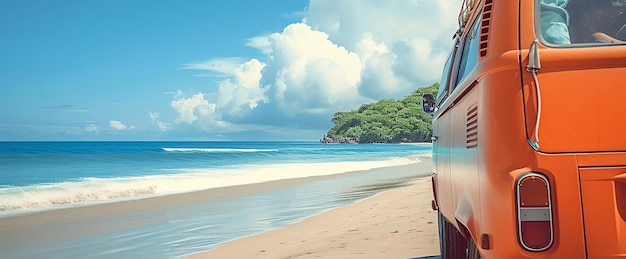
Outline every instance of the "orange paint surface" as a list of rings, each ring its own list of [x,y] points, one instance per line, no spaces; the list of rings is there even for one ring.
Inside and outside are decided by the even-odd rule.
[[[542,31],[542,15],[553,9],[541,7],[540,0],[480,0],[468,13],[466,23],[455,37],[455,46],[444,71],[433,117],[433,136],[434,190],[439,211],[468,241],[473,240],[482,258],[626,258],[626,43],[594,40],[591,31],[602,30],[602,19],[582,12],[592,10],[587,0],[570,0],[564,10],[569,13],[570,44],[556,44],[547,42]],[[541,209],[526,211],[523,217],[531,221],[524,226],[543,226],[538,219],[551,218],[552,233],[537,231],[529,233],[542,244],[550,244],[547,248],[534,251],[524,245],[521,236],[526,234],[520,226],[520,215],[516,191],[518,178],[529,172],[545,176],[549,183],[550,214]],[[604,11],[610,22],[605,33],[620,38],[617,24],[626,24],[626,16],[612,16],[618,7]],[[546,192],[524,197],[522,203],[531,207],[545,206]],[[536,42],[540,66],[535,75],[527,69],[531,56],[530,45]],[[590,22],[598,22],[582,29],[584,16]],[[527,188],[535,188],[532,181],[526,181]],[[547,236],[551,241],[541,239]]]

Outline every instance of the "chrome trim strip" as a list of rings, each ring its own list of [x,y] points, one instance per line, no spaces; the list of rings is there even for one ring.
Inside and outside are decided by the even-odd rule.
[[[528,208],[519,208],[520,214],[519,213],[520,221],[549,221],[551,220],[550,215],[551,213],[549,208],[532,207]]]

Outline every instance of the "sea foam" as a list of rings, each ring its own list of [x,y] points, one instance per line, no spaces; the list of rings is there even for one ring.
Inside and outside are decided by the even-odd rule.
[[[162,170],[162,174],[146,176],[107,178],[83,178],[76,181],[51,184],[40,184],[28,186],[13,186],[0,188],[0,216],[37,211],[135,199],[168,194],[181,193],[214,188],[265,182],[276,180],[328,175],[384,167],[402,165],[418,162],[418,157],[407,157],[378,161],[338,162],[304,163],[291,163],[256,165],[247,165],[236,167],[217,169],[186,168]]]
[[[245,149],[225,148],[163,148],[161,149],[167,152],[212,152],[219,153],[240,152],[275,152],[279,150],[275,149]]]

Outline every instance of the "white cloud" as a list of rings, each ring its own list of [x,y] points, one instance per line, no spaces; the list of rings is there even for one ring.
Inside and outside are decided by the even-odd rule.
[[[274,33],[270,38],[273,50],[267,70],[264,74],[266,81],[274,87],[273,94],[275,99],[285,112],[291,113],[311,109],[344,109],[364,100],[359,95],[357,89],[359,83],[362,66],[357,54],[335,44],[328,39],[328,34],[313,30],[306,24],[299,23],[287,26],[282,33]]]
[[[178,112],[176,124],[200,126],[204,131],[248,130],[255,124],[261,129],[303,128],[317,127],[327,130],[332,113],[356,108],[361,104],[387,98],[400,98],[409,94],[416,88],[429,85],[439,80],[444,60],[452,44],[452,36],[457,27],[457,16],[462,0],[387,0],[311,0],[306,14],[301,23],[290,24],[281,32],[249,38],[244,45],[258,49],[267,56],[263,59],[216,58],[208,61],[185,64],[182,68],[208,71],[226,77],[218,83],[218,92],[203,91],[186,98],[179,89],[170,105]]]
[[[227,111],[232,114],[237,114],[243,111],[249,111],[255,109],[261,102],[265,103],[269,100],[266,95],[267,87],[263,87],[259,84],[262,77],[262,69],[267,65],[255,59],[253,59],[239,66],[234,72],[233,78],[221,82],[219,86],[218,99],[217,106],[221,108],[221,110]]]
[[[122,131],[123,130],[131,130],[135,129],[135,126],[133,125],[127,126],[120,121],[112,120],[109,123],[110,127],[114,129]]]
[[[305,21],[315,29],[329,33],[329,39],[336,43],[356,52],[363,62],[362,80],[359,86],[359,93],[370,98],[399,98],[417,87],[429,85],[439,80],[444,60],[451,44],[451,38],[457,26],[456,22],[461,0],[446,0],[440,1],[414,0],[410,1],[394,0],[387,1],[365,0],[342,1],[324,0],[312,0]]]
[[[264,54],[268,55],[272,53],[272,50],[271,45],[269,41],[269,35],[265,35],[261,36],[258,36],[247,39],[247,43],[244,45],[255,48],[259,50]]]
[[[194,62],[188,63],[183,65],[182,69],[193,70],[198,70],[211,72],[216,73],[221,76],[227,76],[232,75],[235,69],[237,69],[241,63],[243,63],[245,59],[238,57],[227,57],[225,58],[214,58],[206,61],[198,62]]]
[[[410,86],[409,81],[398,76],[394,70],[394,65],[398,58],[397,54],[393,53],[385,43],[377,41],[371,33],[366,33],[356,46],[356,51],[359,55],[364,69],[361,75],[362,82],[359,86],[359,93],[366,96],[376,99],[376,97],[403,94],[410,92],[405,88]]]
[[[169,123],[162,122],[160,119],[160,113],[156,112],[149,112],[149,116],[152,122],[157,125],[157,126],[161,132],[165,132],[171,129],[171,124]]]
[[[156,112],[149,112],[149,116],[152,121],[156,121],[157,120],[160,118],[160,113]]]
[[[243,131],[250,127],[244,124],[235,125],[222,119],[224,114],[234,117],[239,117],[247,111],[252,111],[261,103],[266,103],[269,99],[266,95],[269,86],[263,88],[260,84],[263,69],[266,65],[258,60],[253,59],[238,65],[231,73],[231,77],[223,80],[219,82],[219,89],[217,93],[212,94],[216,102],[209,102],[206,95],[200,91],[194,94],[185,93],[180,89],[172,93],[173,99],[170,104],[173,109],[179,114],[174,122],[182,127],[185,125],[213,133],[225,133]],[[156,123],[161,125],[160,114],[156,113],[150,113],[151,120]],[[163,131],[169,130],[171,125],[162,126]]]
[[[332,41],[349,49],[353,48],[366,33],[370,33],[391,47],[395,42],[408,41],[416,37],[439,41],[443,35],[446,41],[450,41],[457,25],[457,18],[462,0],[441,0],[437,1],[425,0],[390,0],[386,1],[370,0],[346,0],[342,1],[328,0],[311,0],[307,16],[304,20],[316,30],[323,31],[329,34]]]
[[[177,123],[184,123],[191,124],[198,119],[198,116],[205,117],[212,115],[216,108],[216,104],[209,103],[208,101],[204,99],[204,93],[198,93],[189,98],[182,97],[171,102],[171,107],[175,109],[179,114],[175,121]]]
[[[90,124],[84,128],[84,131],[88,133],[97,133],[99,131],[98,127],[94,124]]]
[[[119,121],[115,121],[113,120],[109,122],[111,128],[113,128],[119,130],[124,130],[128,127],[121,122]]]

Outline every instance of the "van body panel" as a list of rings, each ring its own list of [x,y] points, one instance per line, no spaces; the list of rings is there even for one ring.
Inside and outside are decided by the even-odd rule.
[[[463,42],[473,37],[472,26],[476,20],[486,25],[481,27],[481,36],[489,40],[479,51],[485,51],[466,78],[457,81],[458,67],[453,67],[449,84],[440,84],[448,89],[433,115],[433,155],[434,167],[433,186],[440,212],[466,238],[475,241],[481,258],[626,258],[626,130],[626,45],[591,44],[558,46],[540,41],[538,51],[542,67],[536,72],[539,93],[533,75],[526,69],[531,42],[541,38],[536,29],[538,10],[535,6],[540,1],[502,0],[475,1],[477,5],[462,32],[457,35],[459,49],[453,50],[455,62],[462,57]],[[553,231],[552,244],[544,250],[532,251],[521,244],[516,191],[519,177],[529,173],[543,174],[549,183]],[[486,236],[490,245],[485,249],[480,242]],[[481,14],[487,11],[489,15],[487,20]],[[533,145],[532,140],[537,140],[538,146]]]
[[[580,174],[583,206],[587,247],[589,258],[613,258],[626,257],[626,214],[626,167],[620,167],[592,168],[580,168]]]
[[[433,152],[437,155],[433,155],[434,164],[437,169],[433,177],[437,187],[442,186],[451,186],[450,166],[449,155],[449,149],[448,141],[449,141],[447,128],[449,127],[449,117],[447,114],[443,114],[438,119],[438,123],[433,125],[433,135],[437,140],[433,142]],[[457,222],[450,216],[454,214],[452,196],[452,190],[449,188],[437,188],[437,202],[441,213],[453,224]]]
[[[468,228],[472,228],[473,218],[480,217],[480,200],[465,194],[479,192],[479,182],[477,160],[477,148],[473,147],[474,141],[468,143],[468,134],[469,128],[477,126],[476,122],[479,118],[477,111],[477,100],[478,98],[476,84],[470,85],[466,94],[454,104],[455,108],[450,111],[451,118],[450,125],[450,146],[452,147],[449,154],[450,160],[455,162],[450,165],[451,184],[456,186],[453,196],[453,201],[455,205],[455,209],[454,213],[456,220]]]
[[[626,103],[623,99],[626,94],[626,70],[624,66],[626,58],[626,45],[618,47],[593,48],[543,49],[539,50],[542,67],[537,76],[540,92],[540,97],[538,97],[534,86],[527,87],[526,103],[527,121],[529,135],[533,135],[537,116],[537,97],[541,102],[541,111],[538,129],[538,136],[534,136],[538,141],[539,151],[550,153],[568,153],[626,151],[626,138],[623,133],[626,125],[626,112],[615,111],[626,111]],[[532,82],[532,77],[526,74],[525,81]],[[616,65],[621,62],[620,66]]]
[[[577,154],[577,162],[580,167],[600,167],[621,166],[626,165],[626,153],[619,152],[609,153],[601,153],[597,153]]]
[[[604,45],[554,46],[541,42],[539,49],[541,64],[536,83],[531,73],[522,73],[527,137],[537,141],[538,170],[547,173],[553,183],[555,230],[555,246],[581,250],[577,256],[574,252],[569,258],[626,258],[626,224],[620,212],[620,195],[626,196],[621,190],[622,185],[611,178],[619,173],[619,167],[626,165],[626,135],[623,130],[626,125],[626,103],[623,99],[626,93],[626,45]],[[532,41],[541,37],[527,32],[536,32],[534,15],[522,15],[520,25],[521,38],[522,57],[529,57],[526,50]],[[556,163],[566,156],[570,162]],[[523,59],[523,69],[529,58]],[[537,136],[534,129],[538,126]],[[522,8],[530,13],[530,9]]]

